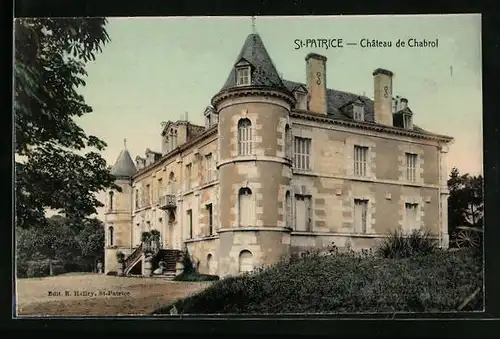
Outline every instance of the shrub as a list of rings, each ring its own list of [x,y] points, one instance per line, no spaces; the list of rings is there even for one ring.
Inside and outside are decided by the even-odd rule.
[[[23,278],[44,277],[50,275],[50,263],[48,259],[43,260],[31,261],[22,262],[17,264],[17,278]],[[67,271],[60,261],[52,260],[52,271],[53,275],[57,275],[62,274],[67,272]]]
[[[186,246],[183,252],[182,251],[182,256],[183,270],[183,274],[185,275],[189,275],[196,272],[196,269],[191,259],[191,257],[187,248]]]
[[[276,264],[257,274],[245,275],[222,279],[199,293],[156,310],[153,314],[168,314],[174,305],[179,313],[203,314],[230,313],[310,313],[329,312],[334,313],[357,312],[409,312],[456,311],[459,305],[478,288],[482,286],[482,275],[481,258],[466,252],[452,252],[439,251],[426,255],[421,255],[397,259],[385,258],[350,252],[325,256],[315,255],[306,255],[298,260],[295,254],[282,259]],[[482,293],[481,293],[462,311],[482,309]]]
[[[124,263],[126,255],[122,252],[120,251],[116,253],[117,262],[120,263]]]
[[[187,274],[183,273],[177,276],[172,280],[177,281],[187,281],[191,282],[208,281],[215,281],[219,280],[219,277],[215,275],[202,274],[194,272]]]
[[[389,238],[385,239],[383,243],[376,250],[377,254],[385,258],[405,258],[416,255],[426,255],[434,252],[438,249],[436,241],[433,239],[428,231],[422,232],[419,230],[415,230],[408,236],[406,236],[402,233],[398,231],[392,232]]]

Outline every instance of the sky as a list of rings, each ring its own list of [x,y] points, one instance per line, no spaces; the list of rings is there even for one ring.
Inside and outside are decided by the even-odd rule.
[[[329,88],[361,94],[373,98],[373,69],[384,68],[394,72],[393,94],[408,98],[408,105],[414,113],[414,123],[428,131],[455,137],[448,156],[448,170],[455,166],[463,173],[482,174],[481,18],[479,14],[461,15],[286,17],[256,17],[255,27],[276,67],[285,79],[305,83],[305,56],[312,51],[327,57],[327,84]],[[190,121],[204,125],[203,111],[223,85],[248,34],[253,32],[251,17],[196,17],[150,18],[110,18],[106,28],[111,40],[87,67],[86,87],[79,90],[94,111],[76,120],[88,133],[98,136],[109,145],[102,155],[112,166],[124,145],[124,139],[133,158],[144,155],[146,147],[161,152],[161,122],[179,119],[187,113]],[[344,48],[296,48],[295,39],[344,39]],[[392,41],[392,48],[363,48],[359,46],[345,46],[346,42],[359,42],[362,38]],[[438,41],[437,48],[396,47],[395,42],[399,39],[406,42],[411,38]]]

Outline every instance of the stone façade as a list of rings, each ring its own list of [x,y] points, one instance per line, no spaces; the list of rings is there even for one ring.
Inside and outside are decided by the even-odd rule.
[[[418,203],[418,224],[432,233],[443,248],[448,246],[447,221],[447,182],[446,154],[452,138],[427,132],[413,125],[409,128],[392,124],[386,101],[378,105],[368,98],[324,88],[282,80],[277,74],[259,36],[250,34],[235,64],[250,67],[251,81],[247,86],[239,86],[233,80],[237,72],[233,69],[223,88],[213,98],[206,126],[197,126],[186,121],[168,122],[162,132],[162,154],[131,169],[128,161],[118,160],[114,170],[120,174],[117,182],[124,191],[113,193],[113,207],[106,201],[106,244],[105,272],[117,270],[116,253],[119,249],[129,255],[140,243],[140,233],[156,228],[162,235],[162,245],[166,248],[182,249],[186,246],[195,259],[200,272],[225,276],[238,274],[242,269],[242,252],[250,253],[246,260],[253,267],[272,264],[285,254],[316,248],[320,250],[333,242],[339,247],[350,246],[355,249],[371,248],[395,229],[404,229],[405,203]],[[292,143],[287,144],[285,128],[289,130],[291,140],[297,137],[310,139],[309,168],[305,170],[294,168]],[[304,231],[297,228],[297,213],[294,207],[296,195],[310,196],[311,229]],[[244,186],[251,190],[254,218],[250,225],[240,225],[238,192]],[[251,154],[238,155],[238,123],[242,118],[251,121]],[[362,234],[354,229],[354,198],[368,201],[366,229]],[[366,175],[359,177],[354,174],[354,146],[367,147]],[[414,180],[406,180],[405,153],[415,154],[417,158]],[[364,107],[365,119],[355,122],[348,108],[353,101],[359,101]],[[308,82],[314,81],[314,74],[327,68],[318,64],[327,60],[319,58],[317,62],[307,62]],[[167,194],[175,197],[175,207],[171,212],[161,208],[161,198]],[[168,147],[165,137],[175,130],[176,142]],[[377,79],[374,83],[388,84],[392,87],[392,79]],[[312,89],[305,99],[295,94]],[[378,76],[393,76],[390,72],[378,72]],[[291,196],[291,204],[287,206],[286,193]],[[113,227],[113,239],[111,244],[109,227]],[[119,170],[124,163],[129,167],[127,171]],[[212,215],[208,216],[208,205],[212,206]],[[187,164],[191,167],[189,178]],[[382,114],[380,124],[377,115]],[[375,88],[376,93],[384,92]]]

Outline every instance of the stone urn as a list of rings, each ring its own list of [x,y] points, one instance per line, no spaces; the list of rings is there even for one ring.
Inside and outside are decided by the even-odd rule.
[[[152,269],[153,265],[152,260],[153,262],[153,256],[146,256],[144,259],[144,271],[143,275],[148,277],[152,275]]]
[[[176,264],[176,275],[178,275],[182,274],[184,270],[184,266],[183,262],[179,261]]]

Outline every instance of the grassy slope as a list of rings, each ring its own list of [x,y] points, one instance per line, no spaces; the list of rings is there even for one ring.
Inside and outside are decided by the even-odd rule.
[[[351,255],[338,255],[325,257],[313,256],[307,258],[284,261],[258,274],[224,279],[198,294],[174,303],[180,313],[283,313],[338,312],[406,312],[455,311],[460,303],[478,287],[482,287],[482,272],[481,259],[468,253],[439,252],[433,254],[403,259],[385,259],[374,257],[356,258]],[[466,309],[482,310],[482,292]],[[168,314],[173,304],[155,310],[154,314]]]

